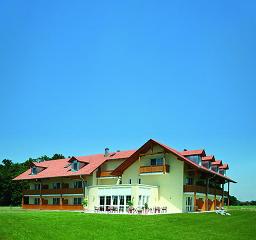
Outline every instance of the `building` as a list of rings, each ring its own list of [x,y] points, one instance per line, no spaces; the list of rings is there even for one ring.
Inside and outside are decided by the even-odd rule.
[[[107,211],[114,210],[120,212],[126,212],[129,206],[132,202],[135,209],[140,209],[144,207],[146,202],[150,209],[164,209],[171,213],[178,212],[204,211],[213,210],[217,207],[223,206],[224,202],[229,202],[229,190],[230,182],[236,182],[226,176],[226,172],[229,168],[227,164],[223,164],[221,160],[217,160],[211,155],[207,156],[204,150],[185,150],[181,152],[171,148],[154,140],[151,139],[137,150],[110,152],[108,148],[101,154],[57,160],[47,161],[32,164],[30,169],[13,179],[18,180],[28,181],[30,188],[23,191],[22,207],[26,209],[44,209],[77,210],[83,209],[81,203],[84,198],[88,199],[88,210],[93,211],[96,209],[102,211]],[[226,183],[227,185],[227,191],[223,190]]]

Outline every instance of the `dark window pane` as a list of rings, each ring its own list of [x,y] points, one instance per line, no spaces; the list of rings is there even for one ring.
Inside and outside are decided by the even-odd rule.
[[[156,160],[156,165],[163,165],[163,158],[159,158],[157,159]]]
[[[104,196],[100,196],[100,205],[104,205]]]
[[[106,205],[111,205],[111,196],[106,196]]]
[[[124,205],[124,196],[120,196],[120,205]]]
[[[129,195],[127,196],[126,197],[126,206],[130,200],[131,202],[131,196]]]
[[[154,166],[156,165],[156,159],[151,159],[151,165]]]
[[[118,203],[118,196],[112,196],[113,198],[113,205],[117,205]]]

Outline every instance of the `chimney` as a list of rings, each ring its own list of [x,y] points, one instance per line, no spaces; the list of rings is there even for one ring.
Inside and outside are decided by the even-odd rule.
[[[105,152],[104,157],[110,156],[109,155],[109,148],[105,148]]]

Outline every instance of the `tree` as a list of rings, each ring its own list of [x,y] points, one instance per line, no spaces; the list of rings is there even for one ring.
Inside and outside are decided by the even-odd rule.
[[[234,196],[230,196],[229,199],[229,204],[235,206],[240,205],[240,201]]]
[[[58,153],[54,154],[51,158],[51,160],[65,159],[65,156],[61,154],[56,154]]]
[[[12,181],[13,178],[25,171],[27,167],[23,164],[16,163],[14,164],[11,160],[7,159],[4,159],[0,165],[0,205],[17,205],[21,203],[22,192],[22,188],[26,186],[26,182]]]
[[[46,155],[36,158],[30,158],[25,161],[26,162],[20,163],[13,163],[12,160],[6,159],[4,159],[0,165],[0,205],[8,206],[11,205],[19,205],[21,204],[22,194],[22,189],[24,189],[28,188],[28,183],[25,181],[13,181],[14,178],[20,174],[24,172],[31,167],[31,163],[34,162],[40,162],[53,160],[60,159],[65,159],[64,155],[60,154],[54,154],[51,158]]]

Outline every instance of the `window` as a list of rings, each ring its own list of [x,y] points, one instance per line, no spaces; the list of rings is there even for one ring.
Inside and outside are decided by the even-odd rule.
[[[104,205],[104,201],[105,197],[104,196],[100,196],[100,205]]]
[[[109,211],[107,210],[111,209],[109,208],[114,206],[117,211],[122,212],[123,212],[128,209],[128,202],[131,201],[131,196],[129,195],[113,195],[111,196],[100,196],[99,199],[100,207],[100,211]]]
[[[118,196],[112,196],[113,205],[118,205]]]
[[[186,185],[193,185],[193,178],[189,177],[187,177],[186,180]]]
[[[201,156],[197,155],[192,155],[194,156],[187,156],[188,160],[189,159],[195,163],[201,165]]]
[[[126,198],[126,205],[128,205],[128,202],[132,201],[131,200],[131,196],[129,195],[127,195]]]
[[[120,205],[124,205],[124,196],[120,196]]]
[[[37,168],[35,166],[31,168],[31,173],[32,175],[36,175],[37,173]]]
[[[53,183],[53,189],[60,189],[61,184],[59,183]]]
[[[129,178],[129,184],[133,183],[132,182],[131,178],[130,180]]]
[[[60,198],[53,198],[53,205],[60,205]]]
[[[40,184],[34,184],[34,190],[40,190]]]
[[[34,201],[35,206],[36,205],[40,205],[40,198],[35,198]]]
[[[72,170],[73,171],[78,171],[79,169],[79,162],[75,160],[72,162],[72,168],[71,166]]]
[[[150,196],[143,195],[139,195],[138,204],[139,207],[141,208],[145,207],[146,202],[148,205],[149,197]]]
[[[155,159],[151,159],[151,166],[162,166],[163,164],[163,158],[153,158]]]
[[[211,162],[209,161],[203,161],[202,163],[202,167],[203,166],[209,169],[211,168]]]
[[[141,184],[141,179],[139,178],[138,180],[138,184]]]
[[[22,203],[26,204],[29,204],[29,197],[28,196],[24,196],[24,202]]]
[[[81,205],[82,201],[82,199],[80,198],[74,198],[74,205]]]
[[[74,188],[82,188],[82,181],[75,181],[74,184]]]
[[[193,210],[193,204],[192,197],[186,197],[186,212],[192,212]]]
[[[106,205],[110,206],[111,204],[111,196],[106,196]]]

